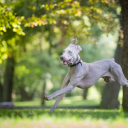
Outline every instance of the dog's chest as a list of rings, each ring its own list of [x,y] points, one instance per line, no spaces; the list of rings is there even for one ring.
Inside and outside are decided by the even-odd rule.
[[[74,68],[70,68],[69,71],[70,76],[71,75],[75,74],[75,69]]]
[[[78,73],[79,71],[79,70],[78,66],[74,67],[69,69],[69,73],[71,76]]]

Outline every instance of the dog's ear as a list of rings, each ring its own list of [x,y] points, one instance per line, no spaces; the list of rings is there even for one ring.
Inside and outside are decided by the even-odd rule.
[[[72,46],[76,45],[77,39],[78,38],[76,38],[72,40],[70,44]]]
[[[77,45],[74,47],[76,48],[76,52],[79,53],[81,50],[82,52],[82,50],[81,46]]]

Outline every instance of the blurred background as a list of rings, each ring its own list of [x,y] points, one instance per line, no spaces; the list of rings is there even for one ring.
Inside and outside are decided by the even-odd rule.
[[[60,89],[62,85],[63,80],[68,70],[68,66],[63,66],[60,60],[63,50],[67,47],[73,38],[77,38],[77,44],[82,47],[82,51],[79,53],[82,60],[88,63],[99,60],[104,59],[109,59],[114,57],[117,63],[121,65],[122,45],[123,34],[122,30],[121,15],[121,8],[118,0],[48,0],[0,0],[0,70],[0,102],[13,102],[17,106],[51,106],[55,103],[55,99],[48,101],[44,101],[43,95],[48,95]],[[86,89],[82,90],[77,88],[71,93],[67,93],[63,99],[58,106],[99,106],[102,108],[119,108],[120,104],[122,104],[121,100],[122,98],[122,92],[119,85],[116,83],[105,83],[101,78],[93,87]]]

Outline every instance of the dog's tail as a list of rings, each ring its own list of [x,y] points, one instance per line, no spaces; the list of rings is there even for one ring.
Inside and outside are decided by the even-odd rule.
[[[114,60],[116,59],[112,58],[113,61],[116,61]]]

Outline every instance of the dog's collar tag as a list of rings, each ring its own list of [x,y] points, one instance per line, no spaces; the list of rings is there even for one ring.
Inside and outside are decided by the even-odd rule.
[[[69,65],[68,66],[68,67],[72,67],[78,65],[80,62],[82,66],[82,64],[81,59],[79,59],[75,64]]]

